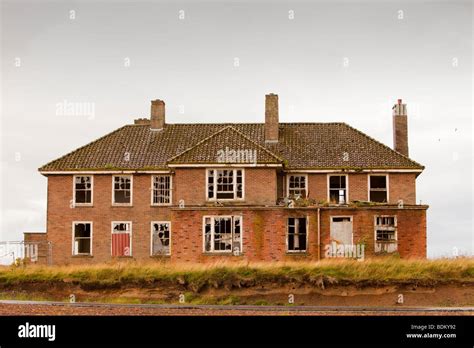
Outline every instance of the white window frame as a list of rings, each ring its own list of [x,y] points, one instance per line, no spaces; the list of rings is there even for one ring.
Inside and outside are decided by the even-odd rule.
[[[286,219],[286,253],[304,254],[308,253],[309,233],[309,216],[302,216],[298,217],[288,216]],[[289,221],[287,221],[291,218],[296,219],[306,218],[306,248],[303,250],[290,250],[289,247]]]
[[[244,168],[206,168],[206,172],[205,193],[206,201],[241,201],[245,200],[245,172]],[[220,170],[233,170],[233,177],[235,181],[233,185],[234,186],[233,190],[234,198],[230,199],[221,199],[223,198],[217,199],[217,177],[216,172]],[[213,184],[214,186],[214,197],[209,199],[208,189],[209,171],[214,171],[214,180]],[[240,198],[237,197],[237,172],[239,169],[242,173],[242,197]]]
[[[234,255],[234,251],[232,248],[230,251],[226,250],[220,250],[214,251],[216,250],[206,251],[205,231],[206,223],[206,218],[211,218],[211,226],[214,226],[214,219],[216,218],[220,219],[227,218],[231,218],[233,223],[235,217],[240,219],[240,248],[239,255],[243,254],[244,250],[243,241],[243,215],[207,215],[202,217],[202,249],[204,254],[221,254]],[[211,233],[211,249],[214,249],[213,243],[214,235],[214,230]],[[232,222],[232,228],[235,226]]]
[[[290,195],[290,177],[295,176],[305,177],[305,198],[309,197],[308,196],[308,184],[309,186],[308,174],[300,173],[290,173],[292,174],[287,174],[286,183],[286,196],[289,197]]]
[[[112,205],[115,206],[133,206],[133,175],[130,175],[126,174],[124,175],[112,175]],[[115,178],[118,177],[129,177],[130,179],[130,203],[116,203],[115,200]]]
[[[150,226],[150,256],[154,257],[165,256],[169,256],[171,255],[172,241],[172,226],[171,221],[151,221]],[[154,255],[153,252],[153,231],[154,233],[153,225],[156,224],[168,224],[169,226],[169,250],[167,254],[158,255]]]
[[[111,224],[111,230],[110,249],[110,255],[113,255],[112,251],[113,244],[112,240],[112,236],[114,233],[114,224],[129,224],[130,226],[130,232],[129,230],[130,238],[130,255],[119,256],[122,257],[132,257],[133,253],[132,249],[133,243],[133,233],[132,235],[133,226],[132,221],[112,221]],[[122,233],[124,232],[119,232]]]
[[[329,236],[330,241],[331,239],[331,225],[334,221],[333,222],[334,218],[349,218],[349,220],[351,223],[352,228],[351,239],[351,245],[354,245],[354,223],[353,216],[345,215],[331,215],[330,217]]]
[[[72,256],[93,256],[93,222],[91,221],[73,221],[72,224],[72,238],[71,242],[72,248],[72,253],[71,251]],[[90,253],[87,254],[83,253],[75,253],[74,243],[75,241],[75,226],[78,224],[90,224]]]
[[[171,174],[157,174],[151,176],[151,206],[171,206],[173,201],[172,202],[173,196],[173,178]],[[154,179],[155,177],[159,177],[161,176],[168,176],[170,179],[170,187],[169,192],[170,190],[169,197],[169,203],[154,203]]]
[[[393,243],[397,245],[397,251],[398,249],[398,226],[397,215],[374,215],[374,243]],[[394,228],[395,234],[394,232],[395,239],[392,241],[377,241],[377,230],[381,228],[377,228],[377,218],[394,218]]]
[[[367,199],[370,203],[371,202],[371,198],[370,194],[371,188],[371,182],[370,177],[373,176],[385,176],[386,178],[386,184],[387,200],[386,204],[389,204],[390,200],[389,193],[390,192],[389,187],[389,174],[387,173],[382,173],[378,174],[368,174],[367,180],[368,188],[368,195]],[[382,203],[380,202],[374,202],[377,203]]]
[[[330,178],[334,176],[344,176],[346,177],[345,182],[346,180],[346,189],[345,187],[346,195],[346,200],[344,204],[348,204],[350,202],[349,197],[349,175],[347,174],[327,174],[327,202],[331,203],[330,202]],[[338,202],[337,204],[339,205],[340,203]]]
[[[78,175],[73,175],[73,206],[93,206],[94,192],[94,176],[89,174],[76,174]],[[89,203],[76,203],[76,177],[90,177],[91,179],[91,202]]]

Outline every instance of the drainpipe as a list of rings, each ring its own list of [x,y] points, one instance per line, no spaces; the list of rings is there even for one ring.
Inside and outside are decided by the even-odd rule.
[[[319,206],[317,210],[318,220],[318,225],[317,229],[318,237],[318,261],[322,260],[321,259],[321,255],[320,234],[320,210]]]

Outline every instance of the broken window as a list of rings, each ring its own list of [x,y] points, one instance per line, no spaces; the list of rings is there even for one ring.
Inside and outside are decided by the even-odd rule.
[[[160,175],[158,176],[153,176],[153,204],[160,205],[171,204],[171,175]]]
[[[305,198],[306,196],[307,182],[307,176],[305,175],[291,175],[288,179],[288,195],[291,197],[300,197]]]
[[[397,231],[396,216],[375,216],[375,252],[393,252],[397,250]]]
[[[307,247],[307,218],[288,218],[287,243],[287,252],[305,252]]]
[[[131,256],[131,222],[112,222],[112,256]]]
[[[92,176],[74,176],[74,200],[75,204],[92,204]]]
[[[225,252],[239,254],[242,249],[242,244],[241,233],[242,229],[240,216],[212,216],[204,218],[204,248],[205,252]]]
[[[152,222],[152,256],[163,255],[170,255],[170,222]]]
[[[114,176],[113,178],[114,182],[113,201],[114,204],[131,204],[132,185],[131,183],[132,179],[131,176]]]
[[[215,200],[224,200],[243,199],[243,170],[239,169],[223,170],[218,170],[214,169],[212,170],[208,170],[207,189],[208,189],[208,199]]]
[[[371,175],[369,176],[370,186],[370,196],[369,200],[373,202],[387,202],[387,176],[385,175]]]
[[[91,255],[92,247],[91,243],[92,233],[92,223],[88,222],[76,222],[73,226],[74,231],[73,240],[73,255]]]
[[[329,178],[329,199],[330,203],[343,204],[347,203],[347,191],[346,187],[347,183],[346,182],[347,178],[346,175],[330,175]]]

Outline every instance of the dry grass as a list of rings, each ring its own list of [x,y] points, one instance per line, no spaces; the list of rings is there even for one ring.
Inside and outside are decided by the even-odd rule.
[[[402,260],[394,258],[369,259],[362,262],[343,260],[324,260],[319,262],[253,263],[179,264],[126,262],[95,265],[50,266],[0,267],[0,285],[9,286],[22,283],[43,282],[49,283],[68,282],[91,285],[103,288],[128,284],[146,284],[161,283],[178,284],[197,289],[207,285],[218,286],[242,282],[248,286],[265,282],[286,283],[315,283],[322,278],[337,283],[373,283],[381,284],[393,282],[400,283],[412,282],[423,283],[474,282],[474,258],[443,259],[433,260]]]

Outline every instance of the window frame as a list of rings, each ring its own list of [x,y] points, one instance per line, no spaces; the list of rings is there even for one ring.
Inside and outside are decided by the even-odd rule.
[[[133,206],[133,175],[129,174],[118,174],[116,175],[112,175],[112,206],[120,206],[124,207],[129,206]],[[117,177],[129,177],[130,179],[130,202],[128,203],[116,203],[115,200],[115,178]]]
[[[75,174],[77,175],[73,175],[73,206],[93,206],[94,188],[94,176],[91,174]],[[91,202],[89,203],[77,203],[76,200],[76,177],[90,177],[91,179]]]
[[[207,201],[215,202],[216,201],[245,201],[245,168],[206,168],[205,195]],[[233,190],[234,198],[217,198],[217,178],[216,171],[221,170],[231,170],[234,172],[233,175],[235,182],[233,185]],[[242,197],[237,197],[237,172],[239,169],[242,173]],[[209,172],[214,170],[214,178],[213,182],[214,188],[214,197],[212,198],[209,197]]]
[[[389,193],[389,174],[387,173],[374,174],[376,173],[372,174],[368,174],[368,201],[371,202],[378,203],[382,203],[389,204],[390,200]],[[371,201],[371,179],[369,179],[373,176],[385,176],[386,178],[386,189],[385,189],[387,200],[386,198],[386,202],[381,202]]]
[[[73,221],[72,224],[72,235],[71,244],[72,248],[71,253],[72,256],[93,256],[93,221]],[[75,254],[75,250],[74,246],[75,240],[75,226],[78,224],[89,224],[90,226],[90,253],[79,253]]]
[[[307,254],[309,245],[308,246],[309,240],[309,216],[299,217],[288,216],[286,219],[286,252],[290,254]],[[305,245],[307,247],[303,250],[290,250],[289,247],[289,220],[290,218],[297,219],[303,219],[303,217],[306,221],[306,232]]]
[[[327,200],[330,204],[331,203],[330,198],[330,190],[331,192],[330,183],[330,178],[334,176],[344,176],[346,177],[345,182],[346,180],[345,197],[345,202],[343,203],[342,204],[349,204],[350,200],[349,199],[349,175],[347,174],[327,174]],[[337,205],[342,205],[338,201]]]
[[[171,256],[172,240],[172,227],[171,221],[151,221],[150,224],[150,256],[153,257],[160,257],[160,256],[164,257]],[[169,228],[169,244],[168,253],[164,254],[153,254],[153,231],[154,233],[153,225],[155,224],[168,224]]]
[[[110,237],[111,235],[110,242],[110,254],[112,258],[113,256],[113,247],[112,236],[114,233],[114,224],[127,224],[127,222],[130,226],[130,231],[128,232],[130,236],[130,253],[129,255],[125,255],[119,256],[117,257],[132,257],[133,253],[133,237],[132,239],[133,233],[132,234],[133,228],[133,226],[132,221],[111,221],[111,232]],[[121,232],[119,233],[123,233],[125,232]]]
[[[303,197],[304,199],[308,197],[308,187],[309,183],[308,179],[308,174],[302,173],[292,173],[288,175],[287,174],[286,185],[286,196],[289,197],[290,197],[290,179],[293,175],[293,177],[297,176],[301,177],[305,177],[305,196]]]
[[[235,227],[234,221],[235,217],[240,219],[240,248],[239,255],[242,255],[244,251],[243,240],[243,215],[206,215],[202,217],[202,248],[203,254],[215,254],[234,255],[234,251],[231,247],[231,250],[215,250],[212,241],[211,244],[211,249],[213,250],[207,251],[206,248],[206,235],[205,231],[206,223],[206,218],[211,218],[211,223],[212,229],[214,228],[215,224],[214,222],[215,218],[223,219],[226,218],[231,218],[232,222],[232,229]],[[211,235],[212,237],[215,233],[213,229]],[[233,232],[232,230],[232,238],[233,240]]]
[[[398,222],[397,215],[374,215],[374,243],[392,244],[396,244],[397,248],[395,249],[398,250]],[[377,225],[377,218],[393,218],[394,220],[394,224],[392,228],[393,228],[395,239],[390,241],[381,241],[377,240],[377,231],[380,230],[380,226],[382,225]],[[389,229],[386,230],[389,231]]]
[[[151,206],[171,206],[173,201],[173,178],[171,174],[153,174],[155,175],[151,175]],[[170,182],[169,195],[169,203],[154,203],[154,192],[155,190],[154,185],[154,181],[155,177],[159,177],[161,176],[165,176],[169,177]]]

